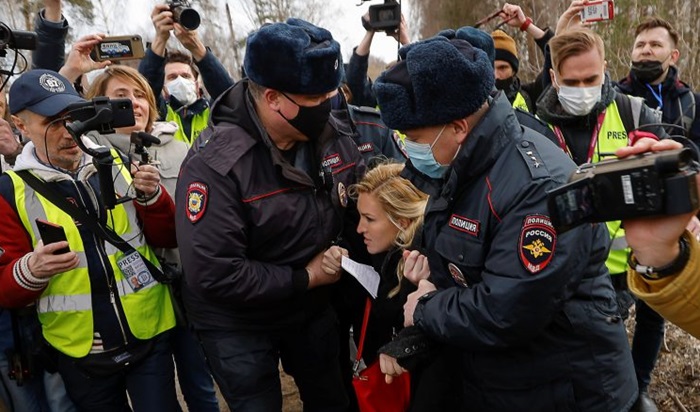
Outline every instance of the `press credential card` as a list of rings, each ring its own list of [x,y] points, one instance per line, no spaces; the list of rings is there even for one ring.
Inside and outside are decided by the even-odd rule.
[[[379,283],[380,281],[380,275],[376,272],[372,266],[367,265],[356,262],[349,258],[343,256],[341,262],[342,268],[356,278],[361,285],[368,291],[373,298],[377,297]]]

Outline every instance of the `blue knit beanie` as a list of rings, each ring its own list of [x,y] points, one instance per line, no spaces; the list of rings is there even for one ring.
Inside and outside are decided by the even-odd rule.
[[[294,94],[324,94],[337,88],[344,75],[340,45],[327,30],[300,19],[290,18],[284,23],[276,23],[263,26],[248,37],[244,66],[247,76],[254,82],[262,86]]]
[[[465,26],[456,30],[448,29],[439,32],[438,35],[451,39],[460,39],[468,41],[473,46],[486,52],[492,64],[495,60],[495,54],[496,52],[493,38],[489,34],[482,30],[469,26]]]
[[[384,123],[389,127],[400,131],[429,126],[444,124],[454,120],[464,118],[477,111],[487,99],[494,86],[494,77],[493,66],[485,52],[472,46],[469,42],[459,39],[449,40],[441,35],[405,46],[399,51],[400,61],[394,67],[383,73],[373,85]]]

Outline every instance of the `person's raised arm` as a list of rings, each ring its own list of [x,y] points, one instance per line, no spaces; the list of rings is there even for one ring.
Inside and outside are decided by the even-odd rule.
[[[32,53],[32,69],[45,69],[57,71],[63,66],[65,59],[65,42],[69,27],[68,21],[63,17],[61,0],[44,0],[44,8],[37,13],[34,24],[34,29],[38,35],[37,47]]]
[[[199,71],[204,86],[213,101],[234,83],[230,75],[215,55],[208,49],[204,45],[196,30],[186,30],[180,24],[174,23],[174,32],[176,37],[185,48],[190,52]]]

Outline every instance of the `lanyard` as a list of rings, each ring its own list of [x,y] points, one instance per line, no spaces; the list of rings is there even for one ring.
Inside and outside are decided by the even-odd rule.
[[[590,144],[586,163],[590,163],[592,159],[596,149],[598,141],[598,135],[602,126],[605,117],[606,109],[598,115],[597,122],[596,126],[593,131]],[[572,159],[573,157],[566,143],[565,139],[561,130],[558,126],[554,126],[553,130],[558,140],[560,146],[564,152],[568,154]]]
[[[658,86],[658,94],[651,85],[647,83],[646,85],[647,87],[651,92],[655,98],[657,100],[658,104],[657,110],[662,110],[663,106],[662,85],[660,83]]]

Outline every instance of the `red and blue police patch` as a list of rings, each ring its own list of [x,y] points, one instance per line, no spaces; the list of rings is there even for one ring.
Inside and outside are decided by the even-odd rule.
[[[208,199],[208,187],[206,184],[199,182],[193,182],[188,186],[187,195],[186,210],[187,216],[192,223],[195,223],[202,218],[206,210]]]
[[[546,268],[551,261],[554,254],[556,243],[556,232],[549,217],[545,215],[527,215],[524,219],[520,235],[518,248],[521,261],[527,271],[533,274],[537,274]]]

